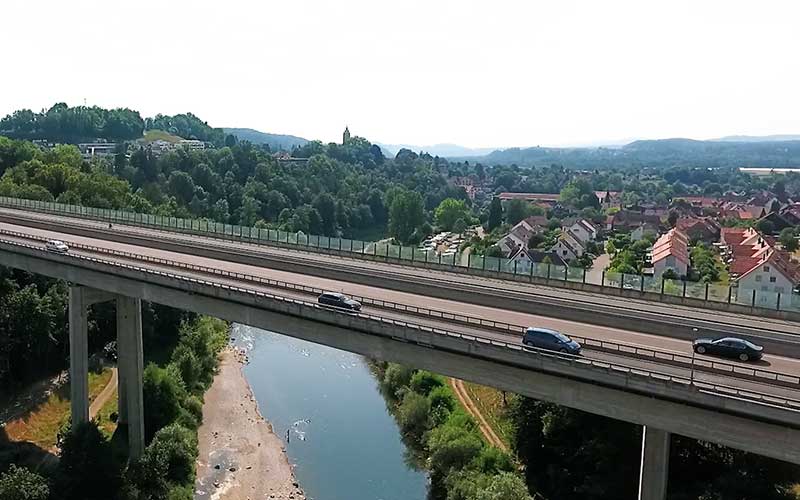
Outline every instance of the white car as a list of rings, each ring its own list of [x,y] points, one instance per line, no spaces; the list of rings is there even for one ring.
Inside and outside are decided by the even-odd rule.
[[[51,252],[60,253],[68,253],[69,248],[64,242],[57,240],[50,240],[46,242],[46,250]]]

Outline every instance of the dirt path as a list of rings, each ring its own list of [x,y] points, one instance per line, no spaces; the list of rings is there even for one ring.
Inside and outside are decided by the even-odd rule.
[[[111,367],[112,373],[107,384],[97,396],[91,404],[89,410],[89,416],[90,420],[95,418],[97,414],[111,397],[115,395],[118,383],[118,372],[116,367]]]
[[[198,432],[199,452],[195,498],[215,500],[284,499],[304,500],[305,496],[296,481],[284,450],[283,441],[273,433],[272,427],[261,415],[254,397],[241,370],[240,356],[231,350],[226,350],[221,354],[220,370],[206,394],[203,410],[203,423]]]
[[[477,420],[481,432],[489,444],[502,450],[508,452],[508,448],[501,438],[500,439],[486,420],[470,396],[463,382],[458,379],[450,378],[450,384],[460,402],[471,416]]]

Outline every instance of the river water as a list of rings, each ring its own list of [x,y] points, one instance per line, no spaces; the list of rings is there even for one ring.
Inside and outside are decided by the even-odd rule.
[[[296,476],[307,497],[316,500],[426,500],[427,475],[406,464],[406,450],[396,423],[388,411],[375,379],[361,356],[242,325],[235,325],[231,333],[238,347],[247,349],[250,362],[244,369],[244,374],[252,389],[263,415],[272,425],[276,434],[285,441],[288,435],[287,454],[295,469]]]

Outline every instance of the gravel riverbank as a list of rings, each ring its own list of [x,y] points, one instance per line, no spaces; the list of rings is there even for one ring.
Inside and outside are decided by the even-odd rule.
[[[304,500],[305,496],[297,483],[285,452],[283,440],[274,434],[272,427],[260,414],[257,403],[242,372],[245,355],[229,347],[221,354],[220,369],[210,389],[206,392],[203,410],[203,423],[199,430],[199,454],[195,499],[232,500],[281,499]]]

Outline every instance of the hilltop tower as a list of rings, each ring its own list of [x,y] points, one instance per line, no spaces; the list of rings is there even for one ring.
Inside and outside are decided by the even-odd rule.
[[[345,144],[348,142],[349,142],[351,136],[349,130],[350,129],[346,126],[345,130],[343,134],[343,144]]]

